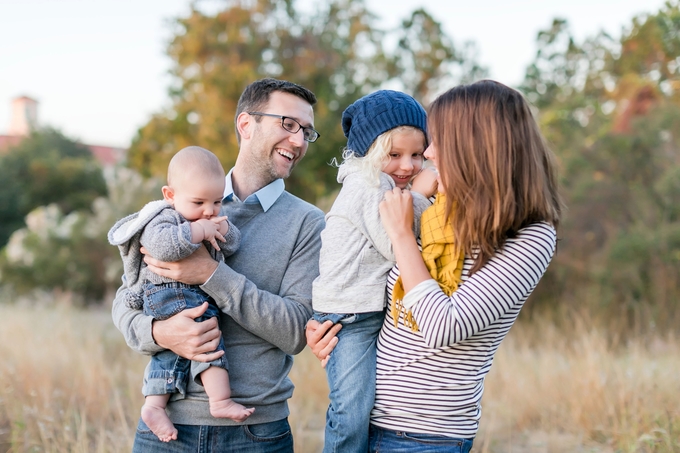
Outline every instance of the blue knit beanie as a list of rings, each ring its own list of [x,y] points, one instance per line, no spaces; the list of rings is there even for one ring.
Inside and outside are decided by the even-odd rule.
[[[411,126],[423,131],[427,142],[426,112],[422,106],[412,97],[404,93],[390,90],[380,90],[359,99],[344,110],[342,117],[342,126],[344,134],[348,139],[347,148],[360,157],[365,156],[369,148],[380,135],[399,126]]]

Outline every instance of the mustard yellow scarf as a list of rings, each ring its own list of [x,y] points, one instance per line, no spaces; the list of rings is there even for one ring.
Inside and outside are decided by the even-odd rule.
[[[446,218],[446,199],[444,194],[439,193],[433,205],[423,212],[421,219],[421,234],[422,256],[425,264],[431,275],[438,283],[441,289],[449,296],[457,290],[461,277],[464,260],[464,252],[456,248],[453,230]],[[391,311],[394,321],[395,327],[398,327],[400,313],[406,310],[403,306],[404,289],[401,276],[396,281],[393,291]],[[404,324],[414,332],[418,331],[418,327],[410,309],[404,314]]]

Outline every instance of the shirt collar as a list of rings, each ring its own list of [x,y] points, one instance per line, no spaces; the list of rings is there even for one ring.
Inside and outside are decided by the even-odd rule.
[[[285,185],[283,179],[276,179],[266,186],[260,189],[248,197],[242,202],[249,204],[259,203],[265,212],[271,207],[285,190]],[[234,192],[233,188],[232,179],[233,167],[226,176],[225,183],[226,181],[223,201],[240,201]]]

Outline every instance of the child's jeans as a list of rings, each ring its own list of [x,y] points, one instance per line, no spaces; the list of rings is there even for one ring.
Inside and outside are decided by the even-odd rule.
[[[339,452],[363,452],[368,450],[368,440],[370,413],[374,403],[376,372],[376,340],[384,319],[384,311],[352,314],[331,314],[315,312],[313,318],[322,323],[327,320],[341,323],[342,327],[337,336],[339,341],[333,350],[325,369],[330,390],[330,402],[326,416],[324,453]]]
[[[153,355],[146,369],[142,391],[145,396],[178,393],[185,395],[189,377],[193,376],[197,383],[201,383],[199,377],[200,373],[206,369],[208,365],[229,369],[225,355],[207,364],[196,362],[180,357],[170,350],[165,350]],[[186,309],[197,307],[208,301],[210,305],[204,314],[194,320],[200,322],[219,315],[219,311],[211,297],[197,286],[189,285],[178,282],[159,284],[146,283],[143,288],[144,314],[151,316],[158,320],[164,320]],[[225,350],[223,340],[221,337],[217,350]]]

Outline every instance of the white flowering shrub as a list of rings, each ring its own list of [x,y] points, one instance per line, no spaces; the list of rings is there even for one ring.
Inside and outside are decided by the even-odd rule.
[[[0,257],[0,284],[8,285],[20,293],[35,291],[55,290],[72,294],[75,300],[85,304],[100,302],[110,295],[119,285],[122,272],[122,263],[117,248],[109,244],[106,237],[108,231],[116,220],[140,209],[146,202],[160,197],[160,183],[155,180],[145,180],[132,170],[124,168],[114,168],[103,171],[108,190],[108,198],[101,197],[94,200],[90,211],[74,211],[65,216],[56,204],[37,208],[29,213],[25,220],[26,227],[16,231],[12,234]]]

